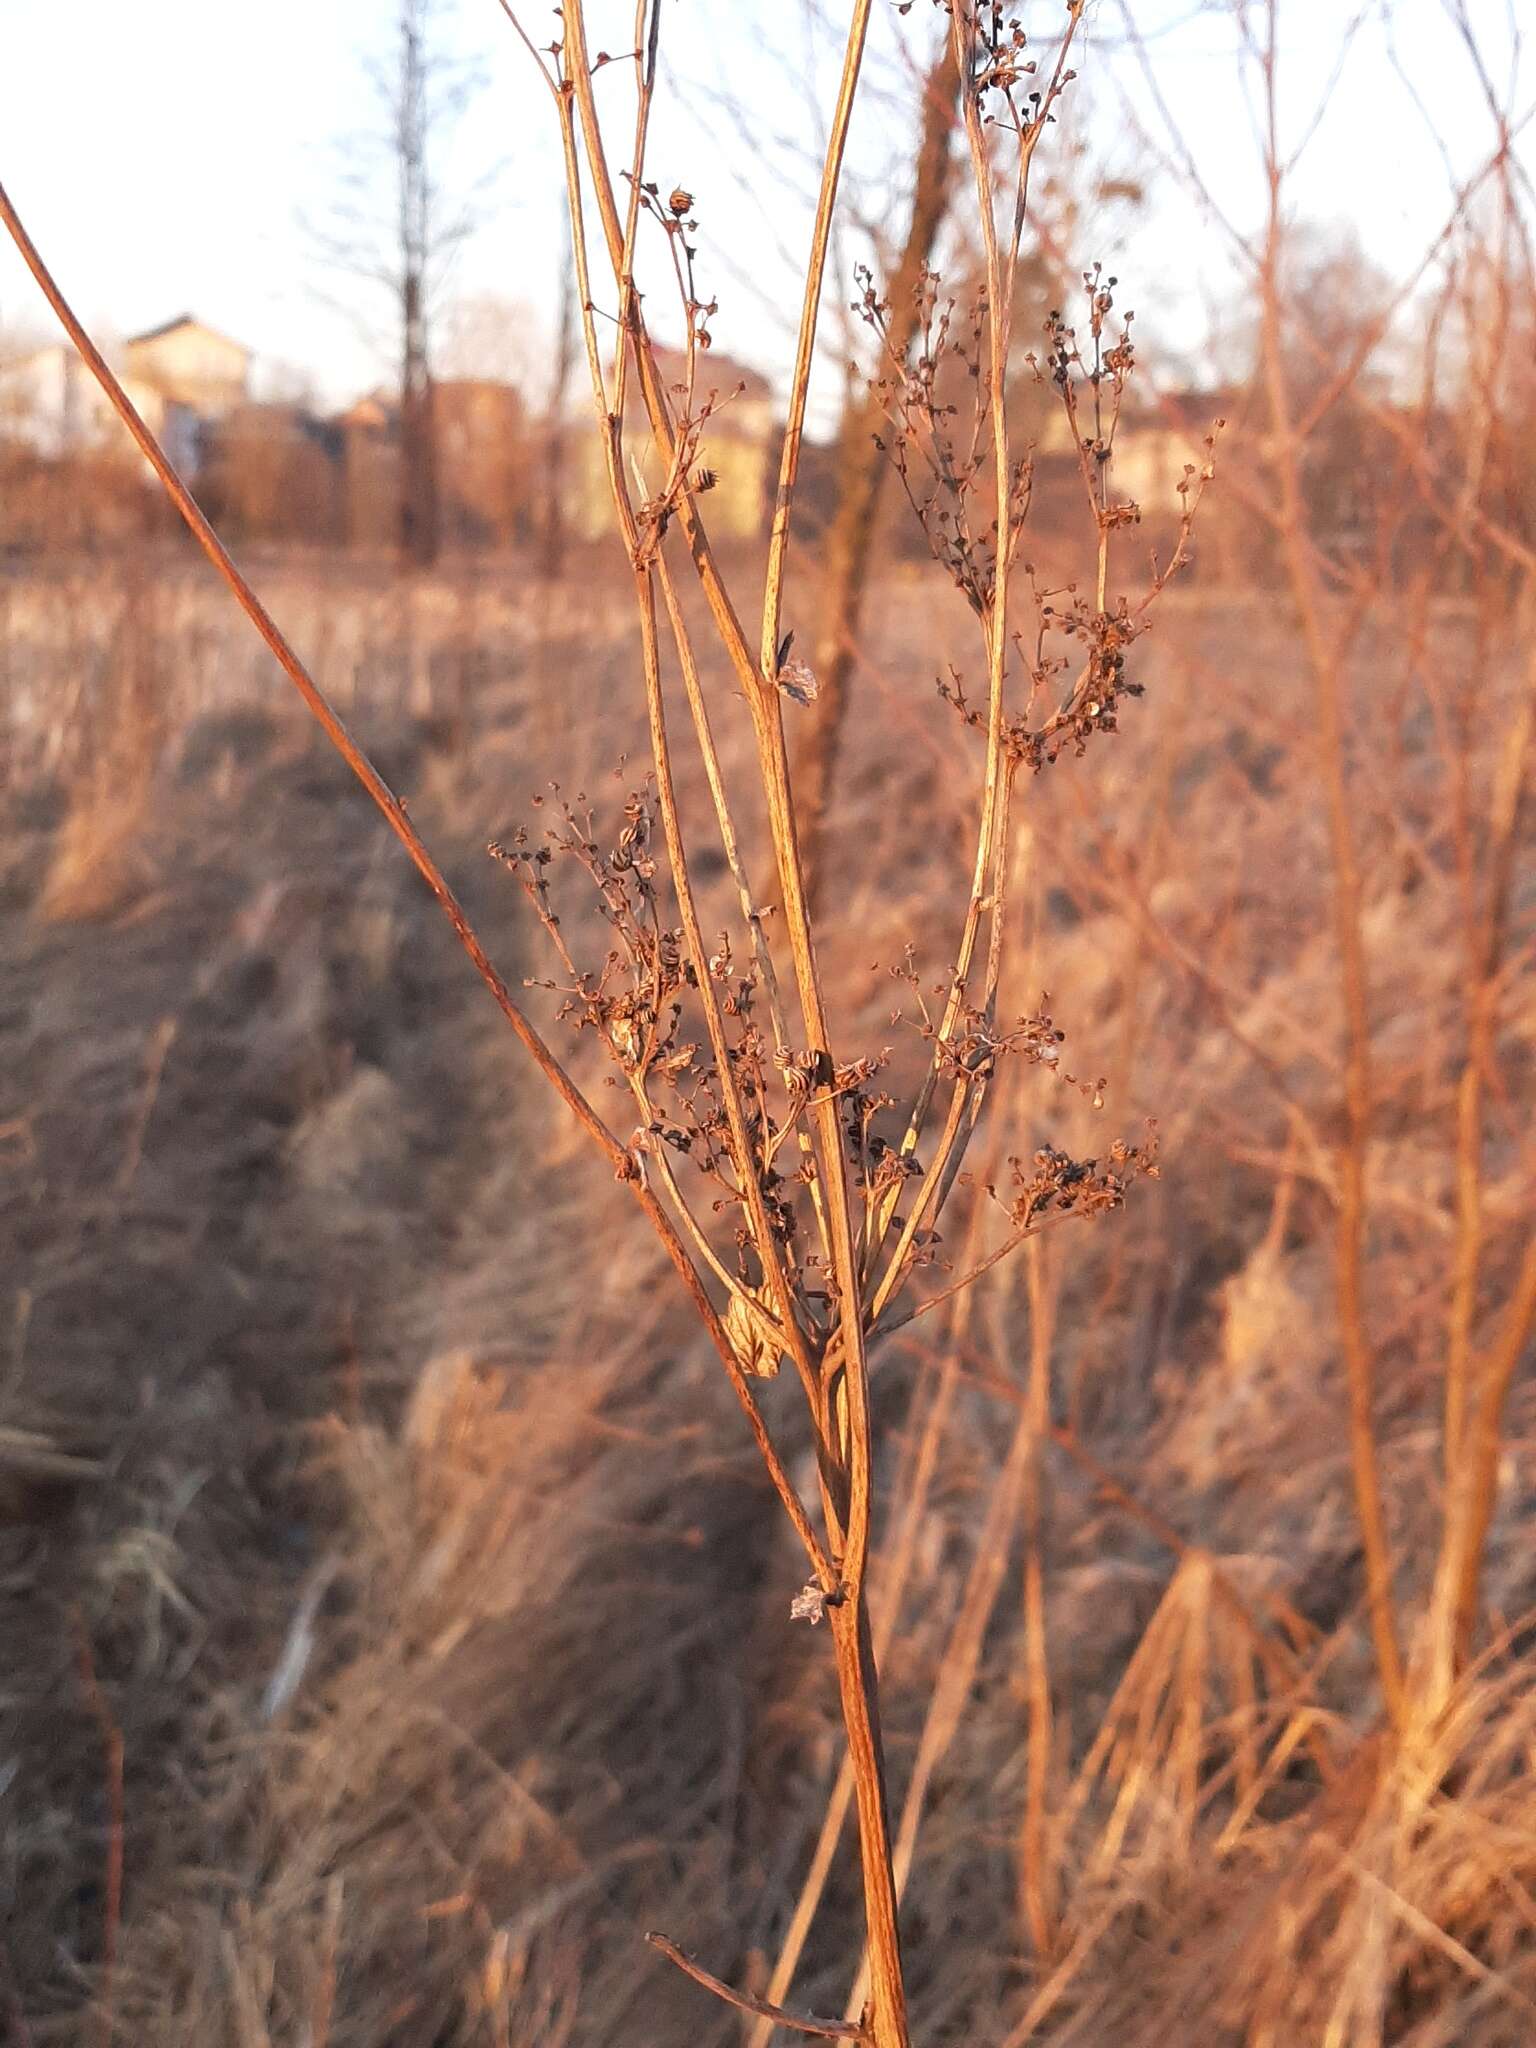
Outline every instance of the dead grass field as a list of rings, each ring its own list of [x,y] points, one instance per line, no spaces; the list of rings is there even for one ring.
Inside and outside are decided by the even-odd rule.
[[[99,564],[2,585],[9,743],[0,825],[0,1569],[7,1671],[0,1697],[1,1964],[14,2040],[198,2048],[683,2048],[738,2040],[743,2026],[640,1944],[657,1927],[736,1984],[766,1987],[838,1768],[837,1704],[819,1638],[786,1622],[797,1558],[732,1401],[658,1255],[533,1086],[416,878],[194,571],[163,561],[148,572]],[[1107,1078],[1102,1111],[1032,1070],[991,1108],[986,1159],[1161,1127],[1163,1177],[1092,1233],[1060,1233],[876,1353],[873,1385],[887,1418],[877,1590],[894,1803],[927,1786],[904,1909],[915,2037],[926,2043],[1120,2042],[1258,2048],[1379,2038],[1420,2048],[1516,2048],[1536,2025],[1535,1389],[1516,1380],[1486,1587],[1496,1631],[1431,1754],[1373,1773],[1377,1719],[1327,1239],[1342,1035],[1308,694],[1284,600],[1204,587],[1164,605],[1119,737],[1025,787],[1018,872],[1029,963],[1012,1008],[1049,998],[1075,1072]],[[1445,605],[1416,634],[1369,632],[1349,681],[1378,1095],[1366,1268],[1384,1482],[1404,1611],[1417,1611],[1434,1561],[1465,914],[1452,836],[1456,777],[1473,789],[1534,652]],[[609,803],[616,761],[640,747],[624,595],[595,569],[545,593],[496,568],[410,593],[340,567],[272,563],[262,587],[426,828],[510,977],[546,971],[522,899],[482,852],[551,776]],[[949,902],[978,766],[971,736],[938,699],[937,580],[914,570],[876,594],[831,854],[836,1029],[910,1063],[888,972]],[[1536,881],[1528,817],[1515,876],[1486,1191],[1490,1319],[1530,1228]],[[1049,1899],[1025,1884],[1027,1521],[1039,1515],[1053,1732],[1046,1758]],[[838,1857],[791,2003],[840,2012],[859,1918],[855,1868]],[[1032,1347],[1048,1347],[1054,1444],[1034,1507],[1016,1448]],[[1435,721],[1434,673],[1477,662],[1484,717],[1454,750]],[[162,706],[113,736],[111,707],[135,687]]]

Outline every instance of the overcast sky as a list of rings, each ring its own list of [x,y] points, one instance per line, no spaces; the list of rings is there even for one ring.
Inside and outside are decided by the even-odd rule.
[[[253,345],[269,379],[287,365],[309,374],[334,399],[388,375],[389,329],[352,294],[348,313],[300,226],[334,188],[338,146],[373,120],[366,65],[392,49],[393,0],[263,0],[259,8],[203,0],[0,0],[0,176],[82,315],[120,336],[188,309]],[[803,0],[668,0],[663,27],[671,67],[655,127],[651,169],[664,186],[684,182],[699,198],[702,277],[721,300],[719,346],[779,375],[787,358],[787,325],[771,311],[804,215],[803,155],[835,79],[827,37],[809,24]],[[1445,0],[1366,0],[1370,24],[1329,96],[1344,0],[1283,0],[1284,111],[1294,137],[1328,101],[1295,186],[1299,209],[1323,221],[1354,223],[1371,258],[1391,272],[1408,269],[1444,219],[1450,177],[1467,174],[1486,151],[1489,127]],[[484,74],[440,171],[446,187],[479,189],[480,228],[458,255],[453,290],[527,304],[525,355],[541,366],[562,253],[558,169],[549,102],[495,0],[446,0],[449,43]],[[1148,41],[1161,93],[1225,210],[1250,226],[1260,206],[1250,108],[1243,102],[1231,24],[1190,0],[1129,0]],[[1092,249],[1129,279],[1141,326],[1194,354],[1210,311],[1228,295],[1231,262],[1222,235],[1165,181],[1154,179],[1150,217],[1101,221]],[[1095,0],[1077,64],[1085,82],[1074,115],[1097,158],[1145,170],[1133,126],[1161,135],[1161,116],[1124,44],[1120,0]],[[895,108],[935,23],[923,0],[906,13],[877,0],[870,75],[877,88],[854,134],[855,189],[879,212],[884,171],[902,162],[908,133]],[[48,331],[49,317],[8,247],[0,253],[0,330]],[[1465,0],[1505,88],[1520,0]],[[620,52],[629,41],[633,0],[593,0],[591,44]],[[1026,27],[1060,19],[1057,0],[1024,0]],[[538,36],[553,30],[549,7],[539,0],[524,15]],[[618,106],[625,88],[616,68],[601,84]],[[1513,94],[1523,112],[1536,67]],[[842,19],[843,0],[821,0],[825,16]]]

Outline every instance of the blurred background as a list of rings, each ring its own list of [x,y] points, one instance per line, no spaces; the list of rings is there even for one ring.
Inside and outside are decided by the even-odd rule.
[[[1536,1543],[1533,752],[1536,748],[1536,88],[1515,0],[1368,0],[1361,6],[1094,0],[1034,180],[1013,312],[1013,431],[1033,452],[1028,573],[1047,596],[1091,585],[1097,541],[1045,361],[1053,312],[1086,326],[1085,273],[1109,277],[1137,359],[1110,454],[1117,586],[1137,593],[1183,544],[1114,735],[1021,784],[1016,1013],[1048,1006],[1103,1108],[1032,1071],[1000,1091],[972,1160],[978,1185],[1050,1141],[1088,1152],[1158,1123],[1163,1171],[1120,1215],[1047,1239],[886,1343],[874,1366],[883,1440],[876,1600],[916,2040],[1515,2047],[1536,2012]],[[639,1945],[657,1927],[739,1986],[827,2014],[849,2001],[860,1923],[851,1834],[828,1823],[841,1735],[825,1642],[786,1620],[798,1559],[724,1381],[623,1195],[535,1085],[425,892],[203,563],[10,249],[0,252],[0,1754],[0,2024],[18,2044],[683,2044],[769,2040]],[[130,396],[440,856],[512,986],[553,971],[522,898],[485,855],[554,783],[616,817],[647,737],[629,584],[590,406],[553,109],[498,0],[37,9],[1,0],[0,176]],[[975,631],[887,462],[862,285],[969,320],[982,260],[938,11],[877,7],[832,248],[786,613],[823,687],[789,723],[817,852],[823,959],[842,1045],[923,1058],[892,1024],[892,970],[936,972],[966,899],[979,748],[943,695]],[[709,327],[706,520],[749,613],[761,582],[807,244],[847,19],[824,0],[667,5],[650,169],[689,206]],[[1385,1701],[1350,1470],[1349,1356],[1366,1356],[1404,1659],[1423,1657],[1462,1440],[1485,1507],[1473,1661],[1408,1769],[1380,1770]],[[587,9],[620,159],[633,107],[632,8]],[[675,351],[684,328],[660,235],[641,260],[652,331]],[[711,674],[726,765],[749,769],[750,738],[723,664]],[[980,1248],[955,1232],[932,1291]],[[803,1462],[790,1398],[764,1405]],[[1059,7],[1019,15],[1049,49]]]

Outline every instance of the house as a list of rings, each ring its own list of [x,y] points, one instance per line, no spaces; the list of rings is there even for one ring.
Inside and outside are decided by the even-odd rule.
[[[523,536],[530,526],[531,444],[524,400],[513,386],[492,378],[445,378],[432,382],[431,399],[437,489],[443,542],[449,546],[499,545]],[[399,540],[402,456],[399,399],[380,388],[357,400],[332,422],[337,435],[343,529],[350,545],[393,546]]]
[[[1188,391],[1169,392],[1133,410],[1127,407],[1116,424],[1107,475],[1112,500],[1135,503],[1146,523],[1180,518],[1182,507],[1179,489],[1189,465],[1199,471],[1210,458],[1205,443],[1219,417],[1231,420],[1247,405],[1246,394],[1220,390]],[[1038,482],[1069,482],[1081,475],[1081,465],[1066,414],[1059,404],[1051,408],[1034,434]],[[1093,434],[1092,410],[1079,399],[1078,429],[1087,441]]]
[[[123,436],[122,449],[127,454],[129,445],[113,406],[70,342],[60,340],[0,366],[0,435],[51,461],[111,448],[115,436]],[[122,377],[123,389],[152,431],[159,435],[165,426],[165,404],[158,390],[130,374]]]
[[[1218,419],[1233,420],[1247,407],[1247,393],[1214,390],[1169,392],[1151,410],[1123,417],[1116,433],[1109,473],[1114,496],[1137,503],[1145,519],[1178,518],[1183,510],[1179,488],[1189,467],[1201,471],[1211,458],[1206,443]]]
[[[444,536],[449,544],[480,545],[514,539],[529,526],[529,438],[524,404],[517,390],[505,382],[480,378],[437,379],[431,391]]]
[[[190,316],[185,314],[128,339],[123,350],[127,375],[159,392],[166,403],[183,406],[202,419],[220,418],[248,400],[252,352],[242,344]]]
[[[252,352],[242,344],[185,314],[128,339],[123,351],[127,378],[158,393],[162,419],[157,431],[170,459],[184,474],[196,476],[203,464],[207,429],[248,401]]]
[[[688,410],[696,420],[711,407],[700,428],[692,466],[694,477],[706,471],[713,479],[701,508],[713,537],[746,540],[760,538],[769,513],[775,458],[776,409],[769,380],[751,368],[711,350],[697,355],[691,406],[687,395],[687,361],[682,351],[658,348],[655,359],[675,420]],[[574,529],[590,540],[614,532],[615,521],[604,453],[597,436],[581,437],[572,492]],[[665,482],[654,448],[649,423],[631,371],[626,407],[625,456],[640,469],[642,494],[656,494]],[[632,493],[637,489],[632,469],[629,477]]]
[[[180,471],[194,476],[202,465],[202,432],[208,422],[220,419],[247,400],[251,356],[250,350],[186,314],[127,340],[113,365],[128,398]],[[119,449],[126,457],[130,445],[107,397],[70,343],[60,340],[0,369],[0,432],[50,461]]]

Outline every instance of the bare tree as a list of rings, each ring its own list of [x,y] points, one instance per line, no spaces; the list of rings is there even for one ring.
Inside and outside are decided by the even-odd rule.
[[[403,558],[413,567],[430,567],[440,552],[442,531],[433,394],[433,333],[442,287],[453,254],[474,225],[471,205],[446,206],[437,166],[446,134],[477,85],[475,69],[449,54],[444,44],[442,0],[398,0],[393,54],[370,68],[379,117],[371,132],[349,138],[334,203],[311,231],[318,253],[328,264],[386,294],[393,315],[399,384],[398,536]]]
[[[399,279],[401,330],[401,453],[400,536],[403,555],[417,566],[431,566],[440,548],[440,513],[429,344],[428,278],[433,249],[434,206],[428,155],[431,130],[430,69],[426,46],[431,0],[401,0],[398,72],[391,109],[398,179]]]

